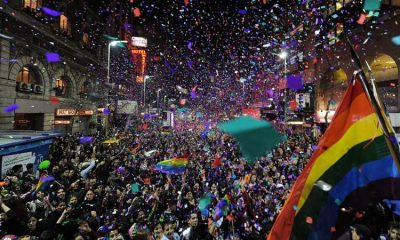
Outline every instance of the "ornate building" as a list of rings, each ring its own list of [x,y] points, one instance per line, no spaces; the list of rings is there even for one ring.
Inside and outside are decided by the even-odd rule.
[[[108,90],[104,84],[106,80],[107,39],[102,38],[104,33],[112,34],[118,31],[109,26],[106,28],[99,13],[92,11],[85,1],[41,0],[23,0],[19,1],[1,1],[0,6],[0,109],[16,103],[16,110],[0,112],[0,129],[61,131],[66,132],[77,131],[90,132],[95,129],[97,121],[97,109],[107,105]]]
[[[363,65],[363,69],[369,79],[374,78],[378,93],[385,105],[394,126],[400,128],[400,89],[399,85],[400,73],[399,69],[400,63],[400,47],[393,42],[393,38],[400,35],[400,1],[384,0],[377,9],[371,10],[360,1],[342,0],[332,0],[328,1],[316,2],[313,8],[318,10],[313,13],[309,20],[300,25],[297,29],[297,34],[302,35],[305,40],[303,45],[304,53],[304,63],[300,70],[306,82],[314,82],[317,91],[316,102],[316,116],[318,121],[323,122],[332,117],[343,96],[344,92],[358,67],[353,61],[347,39],[351,42]],[[291,66],[291,70],[297,70],[297,66]]]

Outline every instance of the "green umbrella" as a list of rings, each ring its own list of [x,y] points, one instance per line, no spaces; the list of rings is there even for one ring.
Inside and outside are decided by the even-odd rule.
[[[43,170],[48,169],[51,163],[49,160],[45,160],[40,163],[38,168],[39,170]]]
[[[266,121],[260,120],[255,119],[247,116],[243,116],[227,122],[218,124],[218,128],[222,131],[227,133],[231,135],[239,144],[243,155],[248,161],[253,162],[256,158],[265,154],[279,143],[283,139],[281,135],[275,131],[272,123]]]

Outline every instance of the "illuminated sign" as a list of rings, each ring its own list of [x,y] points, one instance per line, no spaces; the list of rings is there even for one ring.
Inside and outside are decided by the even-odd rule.
[[[55,120],[54,123],[56,125],[68,125],[72,122],[69,120]]]
[[[58,116],[89,116],[94,114],[94,111],[92,110],[78,110],[78,113],[76,109],[57,109],[56,114]]]
[[[136,49],[132,49],[131,52],[131,56],[134,63],[136,67],[136,82],[141,83],[145,82],[144,81],[144,75],[146,63],[146,57],[147,55],[145,50]]]
[[[147,40],[146,38],[138,37],[133,37],[132,36],[131,41],[132,46],[139,47],[147,47]]]

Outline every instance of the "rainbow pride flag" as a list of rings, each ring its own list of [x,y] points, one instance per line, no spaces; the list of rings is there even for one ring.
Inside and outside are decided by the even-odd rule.
[[[188,164],[188,158],[184,158],[180,157],[182,158],[175,158],[163,161],[160,162],[156,164],[155,169],[155,170],[168,174],[181,174],[185,172],[187,164]]]
[[[321,139],[316,150],[300,176],[295,183],[283,208],[276,220],[267,238],[269,240],[308,239],[335,239],[349,229],[349,224],[354,224],[353,220],[357,217],[357,212],[367,210],[367,205],[384,199],[400,199],[400,180],[398,168],[398,148],[391,125],[382,111],[369,88],[357,75],[348,88],[341,103],[336,112],[329,127]],[[342,208],[349,210],[351,214],[342,212]]]
[[[53,176],[50,176],[46,174],[47,175],[42,175],[39,179],[39,180],[33,193],[31,194],[35,195],[38,191],[45,190],[45,189],[49,184],[55,180]]]
[[[141,146],[141,144],[139,143],[133,148],[128,148],[128,149],[132,156],[137,155],[135,154],[139,151],[138,150]]]
[[[217,204],[215,208],[215,212],[213,218],[214,221],[218,221],[221,217],[226,216],[227,216],[230,204],[231,204],[231,199],[229,195],[227,194],[225,194],[225,195]]]

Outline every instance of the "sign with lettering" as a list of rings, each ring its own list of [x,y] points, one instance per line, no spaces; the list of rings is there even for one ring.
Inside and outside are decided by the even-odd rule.
[[[29,163],[32,163],[32,165],[35,161],[36,156],[34,156],[33,157],[32,152],[26,152],[24,153],[15,154],[11,155],[3,156],[1,164],[1,174],[2,178],[3,178],[8,170],[12,169],[12,167],[18,164],[24,165],[23,166],[25,171],[25,165]]]
[[[59,116],[89,116],[94,114],[94,111],[92,110],[78,110],[78,111],[75,109],[57,109],[56,111],[56,115]]]
[[[147,47],[147,39],[142,37],[132,37],[131,42],[132,46],[139,47]]]
[[[69,120],[55,120],[54,123],[56,125],[68,125],[72,122]]]

